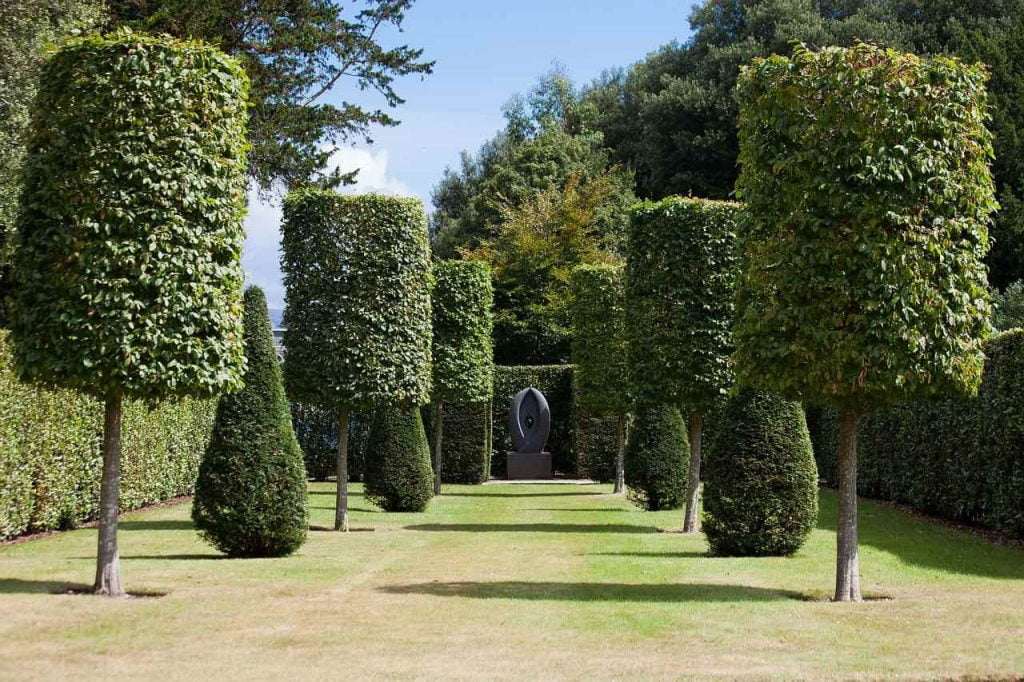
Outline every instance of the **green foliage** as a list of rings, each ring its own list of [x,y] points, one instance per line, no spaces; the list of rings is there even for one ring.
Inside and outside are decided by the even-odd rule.
[[[394,126],[399,122],[384,110],[365,108],[365,96],[353,101],[322,101],[327,92],[339,93],[338,83],[349,83],[353,91],[373,91],[391,108],[404,103],[393,88],[396,77],[432,73],[433,62],[422,61],[422,50],[403,45],[385,47],[382,35],[396,35],[415,0],[369,0],[357,4],[326,0],[261,0],[257,2],[188,0],[109,0],[112,25],[128,25],[143,30],[205,40],[240,60],[252,81],[249,128],[252,147],[249,175],[261,189],[271,191],[278,182],[292,188],[311,182],[330,186],[354,180],[355,173],[326,172],[335,143],[368,138],[373,125]]]
[[[443,455],[442,482],[456,484],[477,484],[485,482],[490,477],[491,447],[490,403],[445,403],[443,407],[444,428],[442,441]],[[429,442],[433,443],[434,427],[432,406],[420,410]]]
[[[371,424],[365,466],[365,495],[370,502],[389,512],[423,512],[433,495],[433,475],[426,435],[418,409],[405,407],[386,407],[376,411]]]
[[[417,406],[427,401],[431,372],[430,257],[425,216],[420,201],[375,195],[345,196],[329,191],[309,189],[290,193],[285,201],[282,246],[282,267],[286,289],[284,380],[289,397],[300,402],[360,410],[388,405]]]
[[[796,50],[793,59],[778,57],[756,61],[740,78],[742,170],[737,189],[749,208],[750,222],[742,232],[742,271],[737,292],[736,365],[741,383],[813,402],[824,402],[861,410],[941,393],[977,391],[983,364],[982,342],[989,332],[989,303],[983,258],[988,248],[988,223],[995,206],[990,168],[991,137],[986,128],[985,70],[945,58],[929,60],[862,45],[850,49]]]
[[[596,414],[580,404],[578,386],[574,390],[575,401],[573,411],[573,450],[576,467],[575,474],[581,478],[586,478],[605,483],[613,483],[616,477],[616,461],[619,447],[618,434],[618,415]]]
[[[434,401],[476,403],[489,401],[493,391],[493,354],[491,342],[493,293],[490,270],[486,263],[470,261],[439,261],[434,266],[435,283],[431,302],[433,313],[433,369],[432,396]]]
[[[996,155],[994,170],[1001,208],[994,225],[995,244],[989,256],[990,280],[1001,288],[1024,276],[1024,126],[1024,0],[828,0],[704,0],[695,7],[689,21],[694,34],[687,42],[667,44],[628,69],[611,70],[584,92],[579,110],[593,113],[586,126],[601,132],[613,162],[635,170],[639,197],[656,199],[675,194],[727,199],[732,193],[737,173],[737,103],[733,93],[740,68],[758,56],[790,55],[795,43],[850,46],[861,40],[919,54],[955,54],[970,62],[983,62],[991,67],[990,99]]]
[[[44,57],[44,47],[65,35],[94,26],[101,19],[103,2],[99,0],[22,0],[0,4],[0,149],[3,153],[0,157],[0,272],[9,262],[11,240],[10,236],[16,223],[25,151],[25,134],[29,124],[32,108],[38,89],[39,70]],[[2,323],[5,291],[0,287],[0,323]]]
[[[86,395],[69,389],[45,390],[19,381],[12,367],[7,332],[0,332],[0,540],[26,533],[73,527],[97,517],[101,467],[100,447],[104,404]],[[134,401],[126,401],[123,421],[120,502],[122,512],[193,492],[199,462],[208,441],[214,417],[215,401],[185,399],[166,402],[157,407]]]
[[[677,407],[662,405],[638,407],[630,429],[625,456],[625,476],[628,499],[641,508],[651,511],[678,509],[684,505],[686,494],[689,451],[683,417]]]
[[[244,294],[244,328],[247,365],[242,388],[238,393],[224,395],[219,400],[212,435],[199,469],[192,515],[197,531],[208,542],[227,555],[237,557],[276,557],[291,554],[305,541],[308,526],[306,506],[306,473],[301,452],[292,429],[290,410],[283,389],[280,366],[275,353],[266,301],[262,290],[251,285]]]
[[[493,452],[491,468],[493,476],[502,478],[506,476],[506,453],[512,450],[511,438],[508,425],[509,412],[515,395],[522,390],[529,387],[537,388],[545,397],[551,413],[551,427],[546,450],[552,453],[553,468],[557,472],[575,474],[576,468],[573,435],[573,367],[569,365],[551,365],[547,366],[496,366],[494,379],[493,416]]]
[[[629,387],[627,366],[626,319],[622,267],[606,265],[584,266],[575,269],[572,274],[572,300],[571,313],[573,334],[572,353],[576,399],[581,406],[594,413],[617,415],[625,412],[629,406]]]
[[[23,379],[82,389],[99,396],[117,392],[148,399],[187,394],[210,396],[237,385],[243,368],[240,253],[243,242],[246,78],[239,65],[216,50],[203,44],[124,33],[73,39],[53,54],[42,69],[41,87],[32,124],[12,277],[14,285],[10,313],[15,362]]]
[[[703,501],[704,515],[703,527],[713,554],[731,556],[791,555],[801,547],[816,524],[818,511],[817,472],[802,405],[779,397],[745,389],[728,401],[723,410],[718,434],[711,444],[703,471],[704,489]]]
[[[292,403],[291,408],[293,428],[304,457],[306,469],[310,478],[319,481],[324,481],[336,475],[339,416],[334,409],[316,405]],[[369,429],[372,413],[349,413],[349,436],[347,454],[349,481],[361,481]]]
[[[634,207],[627,240],[626,293],[626,321],[631,379],[638,403],[687,405],[706,410],[724,396],[733,379],[728,359],[732,346],[730,329],[733,313],[733,296],[736,274],[735,235],[740,205],[730,202],[674,197],[656,203],[646,202]]]
[[[1015,328],[1024,328],[1024,280],[1018,280],[1010,284],[1003,293],[995,292],[993,296],[993,306],[994,310],[993,325],[997,330],[1007,330]]]
[[[983,381],[977,397],[924,401],[879,411],[861,418],[859,434],[858,489],[862,495],[911,505],[924,513],[991,528],[1011,538],[1024,539],[1024,419],[1024,331],[1016,330],[997,335],[985,347],[987,359]],[[836,446],[839,430],[834,410],[812,409],[807,416],[821,477],[833,485],[836,481]]]

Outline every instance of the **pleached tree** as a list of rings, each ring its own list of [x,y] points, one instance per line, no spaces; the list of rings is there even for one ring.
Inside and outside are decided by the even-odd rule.
[[[596,414],[617,417],[617,432],[614,493],[622,493],[625,486],[624,464],[630,396],[627,366],[627,346],[625,332],[625,307],[622,267],[608,265],[584,265],[576,268],[572,274],[572,293],[571,314],[573,335],[572,356],[574,367],[573,379],[580,405]]]
[[[434,407],[434,494],[440,494],[443,468],[443,435],[444,419],[443,406],[445,402],[468,404],[490,402],[493,394],[493,353],[492,342],[493,320],[493,293],[490,268],[486,263],[478,261],[440,261],[434,265],[435,282],[432,299],[433,321],[433,366],[432,399]]]
[[[303,189],[288,194],[284,204],[281,263],[286,291],[284,376],[287,395],[300,403],[327,406],[338,414],[336,530],[348,531],[347,484],[347,450],[350,412],[387,407],[416,407],[428,401],[431,373],[431,267],[425,214],[419,200],[370,194],[355,196],[317,189]]]
[[[306,506],[307,479],[303,456],[292,428],[290,408],[283,389],[280,364],[275,353],[265,294],[258,287],[250,286],[244,293],[244,331],[247,366],[241,391],[220,397],[210,442],[199,467],[192,517],[201,536],[227,555],[238,557],[275,557],[291,554],[305,542],[308,527]]]
[[[10,319],[15,362],[23,380],[84,390],[105,403],[96,594],[123,596],[117,539],[122,402],[126,397],[156,401],[175,396],[212,396],[239,387],[244,364],[240,264],[245,206],[245,135],[247,80],[238,63],[204,44],[123,32],[73,39],[54,53],[43,67],[29,141],[13,265]]]
[[[645,202],[634,207],[627,239],[626,302],[631,374],[638,404],[675,404],[687,414],[690,456],[683,532],[695,532],[698,528],[699,489],[704,417],[710,409],[724,398],[733,380],[729,357],[732,351],[733,300],[736,274],[735,235],[740,206],[733,202],[671,197],[659,202]]]
[[[858,601],[862,598],[857,551],[857,428],[861,414],[890,404],[943,395],[976,393],[984,365],[983,343],[989,332],[990,303],[983,259],[989,247],[988,228],[996,206],[989,163],[993,155],[986,106],[986,69],[947,58],[928,59],[862,44],[849,49],[795,50],[793,57],[756,60],[739,78],[741,173],[737,188],[751,215],[741,239],[742,268],[737,290],[736,363],[739,383],[837,409],[840,416],[836,601]]]

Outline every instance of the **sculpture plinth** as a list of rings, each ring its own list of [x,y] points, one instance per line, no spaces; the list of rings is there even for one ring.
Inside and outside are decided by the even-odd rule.
[[[553,474],[551,453],[544,451],[550,428],[550,412],[546,399],[539,390],[531,387],[519,392],[513,400],[509,415],[509,426],[514,450],[507,453],[507,476],[509,480],[538,479],[551,479]]]

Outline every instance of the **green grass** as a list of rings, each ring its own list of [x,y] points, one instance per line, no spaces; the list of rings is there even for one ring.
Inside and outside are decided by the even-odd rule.
[[[121,524],[122,567],[128,589],[167,594],[163,598],[119,600],[51,593],[92,581],[96,531],[80,530],[0,549],[0,679],[161,677],[167,679],[252,678],[542,678],[579,679],[749,677],[758,678],[1007,677],[1024,672],[1024,551],[994,544],[864,501],[861,516],[861,565],[866,595],[889,598],[853,605],[828,603],[834,573],[834,495],[823,490],[821,522],[806,547],[793,558],[729,559],[707,557],[704,539],[660,531],[679,528],[683,512],[639,513],[607,487],[496,485],[479,487],[449,486],[424,514],[387,514],[373,510],[354,485],[352,534],[316,531],[295,557],[268,560],[222,560],[193,533],[186,504],[128,516]],[[333,519],[333,485],[313,484],[310,497],[313,524],[327,526]]]

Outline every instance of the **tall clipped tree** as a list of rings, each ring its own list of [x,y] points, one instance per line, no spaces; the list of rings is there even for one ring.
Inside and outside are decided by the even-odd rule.
[[[626,317],[622,267],[610,265],[582,265],[572,272],[572,295],[571,312],[573,339],[572,344],[573,378],[581,405],[597,414],[617,416],[617,445],[614,492],[621,493],[625,487],[624,466],[627,420],[630,403],[630,396],[627,366]]]
[[[447,401],[462,403],[489,403],[493,394],[493,350],[491,341],[493,328],[493,293],[490,268],[486,263],[477,261],[441,261],[435,264],[433,272],[435,279],[432,300],[433,324],[433,361],[432,400],[435,408],[434,425],[434,493],[440,495],[443,464],[443,404]]]
[[[307,479],[303,456],[292,428],[290,408],[283,389],[280,364],[276,356],[265,295],[259,287],[249,286],[244,293],[244,335],[247,364],[241,391],[220,396],[210,441],[199,468],[192,514],[197,529],[204,538],[227,555],[239,557],[275,557],[291,554],[305,542],[307,531]]]
[[[861,600],[857,547],[857,427],[861,414],[886,405],[938,395],[976,393],[984,362],[982,343],[989,334],[990,303],[983,259],[989,247],[988,228],[996,205],[989,163],[992,157],[991,135],[986,129],[986,69],[945,58],[926,59],[862,44],[852,48],[796,49],[792,58],[775,57],[755,61],[740,77],[742,171],[736,188],[749,208],[750,224],[742,232],[742,268],[737,291],[736,368],[742,384],[837,408],[840,420],[836,601]]]
[[[117,541],[122,400],[129,396],[155,401],[176,395],[211,396],[239,386],[244,364],[240,255],[244,235],[246,78],[238,63],[204,44],[122,32],[74,39],[55,52],[42,68],[41,87],[32,121],[12,275],[11,330],[16,365],[23,380],[82,389],[105,402],[96,593],[123,596]]]
[[[431,373],[431,267],[426,218],[419,200],[378,195],[342,195],[332,191],[309,188],[289,193],[284,203],[281,264],[286,288],[284,374],[286,391],[294,401],[334,408],[338,416],[336,530],[348,531],[347,488],[348,421],[352,410],[367,411],[384,407],[414,407],[428,402]]]
[[[736,273],[735,231],[740,208],[737,203],[671,196],[659,202],[645,202],[634,207],[627,240],[626,287],[630,364],[638,401],[643,404],[675,404],[683,408],[688,416],[690,457],[684,532],[697,532],[703,424],[706,411],[725,396],[733,380],[729,363],[732,350],[731,328],[734,309],[733,301]]]

